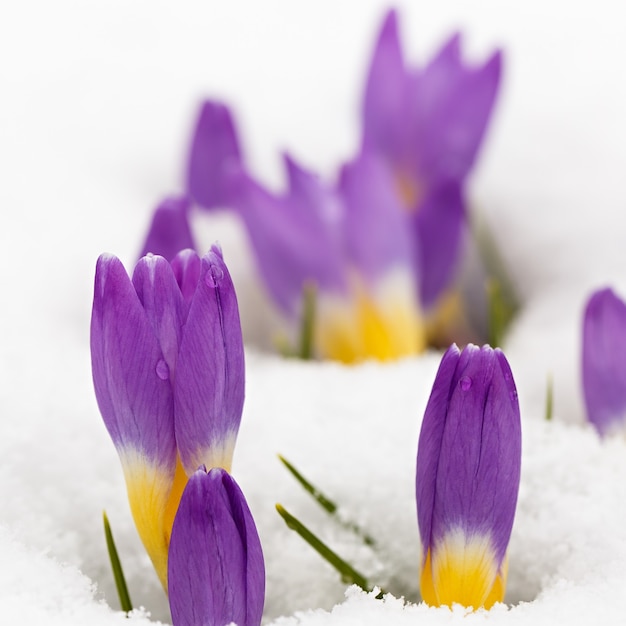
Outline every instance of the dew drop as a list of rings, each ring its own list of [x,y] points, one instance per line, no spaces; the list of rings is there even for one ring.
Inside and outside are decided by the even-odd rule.
[[[459,384],[462,391],[467,391],[471,388],[472,384],[472,379],[468,376],[463,376],[460,380]]]
[[[512,390],[511,392],[510,390],[510,397],[513,402],[517,401],[518,397],[517,391],[516,390]]]
[[[156,369],[156,373],[158,377],[162,380],[167,380],[169,377],[169,367],[166,362],[162,358],[157,362]]]
[[[211,264],[205,276],[205,282],[207,286],[214,289],[214,288],[218,287],[220,283],[224,276],[222,268],[215,264]]]

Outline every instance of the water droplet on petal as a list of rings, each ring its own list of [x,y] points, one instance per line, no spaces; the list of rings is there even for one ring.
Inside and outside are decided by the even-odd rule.
[[[218,287],[220,283],[224,276],[222,268],[215,264],[211,264],[205,276],[205,282],[208,287],[213,288]]]
[[[157,362],[156,369],[156,373],[158,377],[162,380],[167,380],[169,377],[169,367],[166,362],[162,358]]]
[[[510,392],[510,397],[513,402],[517,401],[518,395],[516,390],[515,389]]]
[[[460,379],[459,384],[462,391],[467,391],[471,388],[472,384],[472,379],[468,376],[464,376]]]

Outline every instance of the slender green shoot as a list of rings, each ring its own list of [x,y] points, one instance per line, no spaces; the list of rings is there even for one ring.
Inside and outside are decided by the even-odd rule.
[[[545,417],[546,421],[551,421],[553,417],[553,379],[551,374],[548,374],[547,379],[546,399],[545,412]]]
[[[303,287],[303,307],[300,325],[299,347],[297,352],[300,359],[309,360],[313,359],[313,351],[315,323],[317,292],[315,284],[308,281]]]
[[[498,279],[491,277],[487,282],[486,286],[489,310],[489,342],[492,347],[498,347],[502,346],[506,330],[514,314],[514,308],[507,298]]]
[[[347,584],[355,584],[365,591],[369,592],[374,589],[368,582],[364,575],[359,572],[344,560],[331,549],[301,522],[287,511],[284,508],[281,504],[276,504],[276,509],[290,529],[294,530],[302,538],[328,562],[339,572],[342,581]],[[385,593],[381,591],[378,597],[381,597]]]
[[[306,491],[319,503],[321,507],[331,514],[334,514],[337,510],[337,506],[333,501],[328,498],[311,483],[287,460],[279,453],[278,458]]]
[[[103,512],[103,518],[106,541],[116,586],[122,610],[127,613],[133,610],[132,604],[126,582],[122,567],[106,512]]]
[[[279,335],[274,341],[276,349],[284,358],[296,358],[304,360],[312,360],[314,357],[314,340],[316,305],[317,291],[314,283],[308,282],[303,286],[302,295],[302,300],[303,306],[300,320],[299,333],[295,347],[289,338],[284,335]]]
[[[338,505],[324,494],[301,474],[290,462],[281,455],[277,455],[279,459],[299,483],[329,515],[333,517],[340,525],[349,530],[361,538],[365,544],[371,547],[375,545],[375,540],[361,529],[357,524],[343,519],[338,515]]]

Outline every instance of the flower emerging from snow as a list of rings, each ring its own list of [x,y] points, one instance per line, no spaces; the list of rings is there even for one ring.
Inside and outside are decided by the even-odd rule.
[[[437,606],[458,603],[468,607],[489,607],[504,598],[507,570],[506,552],[512,528],[520,479],[521,436],[519,406],[511,370],[502,351],[485,346],[479,348],[470,344],[462,352],[453,344],[442,359],[425,413],[419,440],[416,479],[417,512],[422,548],[420,583],[422,597],[427,604]]]
[[[174,626],[224,626],[232,622],[240,626],[259,626],[263,612],[265,580],[263,554],[254,522],[242,492],[228,472],[221,468],[206,469],[201,467],[190,477],[181,499],[172,530],[168,564],[169,602]]]
[[[236,295],[220,250],[214,246],[202,260],[191,250],[183,250],[170,262],[160,256],[147,255],[138,261],[131,280],[119,260],[112,255],[102,255],[97,261],[91,329],[91,349],[94,386],[100,411],[120,457],[126,481],[130,506],[137,529],[163,585],[167,590],[167,559],[172,526],[187,479],[202,465],[230,470],[234,445],[240,422],[244,397],[244,354]]]
[[[414,249],[421,304],[428,310],[451,284],[458,264],[463,232],[466,227],[466,211],[462,184],[473,165],[488,124],[499,86],[502,54],[497,50],[482,66],[475,68],[464,65],[460,55],[460,35],[454,35],[426,67],[417,69],[406,67],[401,48],[395,11],[390,11],[384,21],[370,65],[363,105],[363,150],[381,155],[392,170],[400,199],[405,207],[410,230],[415,241]]]
[[[585,308],[583,325],[582,370],[583,389],[588,418],[600,435],[604,436],[623,424],[626,417],[626,303],[607,287],[592,294]]]
[[[364,154],[343,167],[336,185],[325,185],[317,176],[301,167],[290,156],[284,156],[288,187],[283,194],[272,193],[250,176],[241,162],[231,116],[222,105],[207,101],[202,108],[192,146],[189,172],[189,191],[196,202],[210,209],[226,197],[245,225],[268,291],[285,317],[293,322],[301,317],[305,285],[314,285],[317,294],[314,341],[316,355],[349,363],[373,357],[383,360],[417,353],[424,348],[424,337],[412,266],[412,246],[406,226],[406,218],[397,198],[393,182],[385,165],[374,155]],[[198,163],[222,164],[218,196],[209,194]],[[221,160],[213,153],[222,149],[226,151]]]
[[[316,356],[350,362],[371,358],[384,360],[414,354],[425,348],[427,331],[421,311],[428,310],[430,335],[437,335],[452,325],[466,340],[468,329],[450,321],[463,317],[458,296],[448,294],[456,273],[466,219],[462,188],[486,129],[499,84],[501,55],[497,52],[481,68],[469,68],[460,61],[459,36],[454,36],[424,70],[409,70],[405,67],[398,36],[396,14],[391,11],[385,20],[373,56],[364,99],[363,140],[359,155],[341,169],[336,184],[326,184],[285,156],[287,190],[281,194],[272,193],[256,181],[247,170],[232,115],[225,105],[210,100],[203,104],[192,139],[187,172],[187,192],[194,202],[205,208],[226,207],[234,209],[245,224],[263,278],[271,297],[291,324],[302,316],[304,287],[313,285],[317,293],[314,343]]]

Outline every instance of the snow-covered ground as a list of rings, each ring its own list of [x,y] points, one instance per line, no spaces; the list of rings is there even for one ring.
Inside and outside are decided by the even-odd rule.
[[[481,59],[496,45],[506,50],[503,94],[470,189],[472,206],[496,235],[524,306],[504,347],[517,381],[523,420],[523,460],[520,499],[510,548],[509,607],[471,614],[417,605],[418,536],[414,503],[415,456],[421,419],[440,356],[435,353],[389,365],[369,363],[356,367],[286,361],[260,350],[264,318],[258,315],[259,286],[240,230],[229,218],[198,218],[204,244],[219,239],[238,288],[247,342],[247,400],[233,467],[257,521],[267,564],[266,623],[284,626],[481,623],[502,624],[621,623],[626,570],[626,441],[619,438],[602,443],[584,422],[579,378],[580,324],[583,302],[590,288],[610,284],[626,295],[626,203],[622,177],[626,167],[626,103],[624,13],[613,0],[506,3],[486,0],[419,3],[398,1],[404,44],[412,60],[423,62],[453,29],[463,29],[468,57]],[[198,100],[205,96],[225,98],[235,106],[254,173],[278,188],[281,182],[279,151],[286,148],[308,165],[329,175],[357,146],[359,98],[374,37],[387,5],[377,0],[293,3],[287,0],[203,2],[57,0],[6,4],[0,11],[0,185],[3,300],[0,315],[0,621],[5,624],[109,625],[126,623],[113,590],[100,513],[106,509],[116,535],[134,603],[168,624],[168,606],[131,522],[119,461],[99,416],[91,383],[88,336],[95,259],[103,251],[114,252],[131,266],[139,250],[151,210],[163,194],[180,191],[186,146]],[[273,507],[281,502],[393,595],[382,602],[345,586],[334,571],[283,524]],[[378,540],[376,551],[366,549],[317,510],[276,459],[283,453]],[[555,381],[555,418],[543,422],[547,374]],[[146,625],[150,618],[139,612],[132,621]]]

